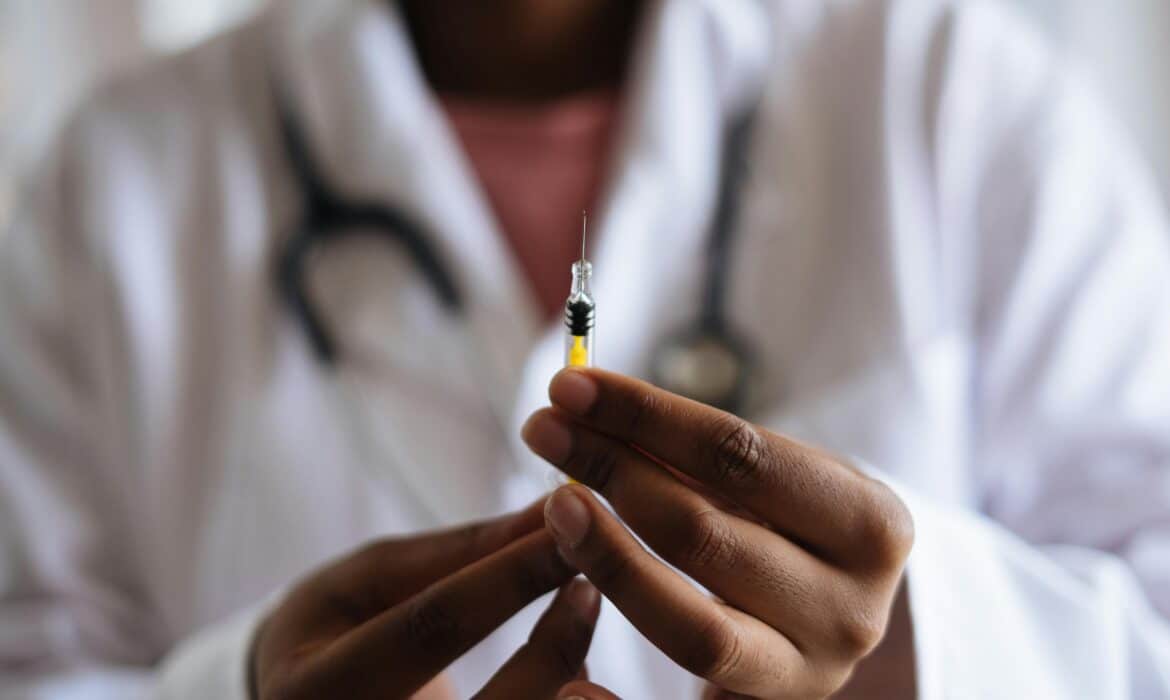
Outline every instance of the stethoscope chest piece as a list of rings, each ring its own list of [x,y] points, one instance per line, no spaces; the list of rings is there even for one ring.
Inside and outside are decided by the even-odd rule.
[[[654,350],[649,373],[653,382],[664,389],[733,413],[742,412],[754,367],[754,356],[749,343],[732,328],[725,312],[729,282],[728,269],[731,259],[731,245],[739,207],[738,199],[746,173],[747,152],[758,106],[754,105],[733,122],[725,137],[719,192],[705,264],[706,268],[698,321],[680,332],[667,336]]]
[[[742,411],[754,362],[747,344],[725,329],[701,324],[665,338],[653,352],[650,370],[651,380],[661,388],[706,404],[734,413]]]

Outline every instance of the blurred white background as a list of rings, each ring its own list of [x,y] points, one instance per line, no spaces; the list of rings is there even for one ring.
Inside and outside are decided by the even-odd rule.
[[[177,50],[248,16],[267,0],[0,0],[0,228],[11,207],[16,177],[27,169],[69,109],[91,83],[154,53]],[[1047,33],[1062,54],[1078,64],[1108,99],[1150,157],[1170,202],[1170,3],[1166,0],[1001,0],[1016,5]]]

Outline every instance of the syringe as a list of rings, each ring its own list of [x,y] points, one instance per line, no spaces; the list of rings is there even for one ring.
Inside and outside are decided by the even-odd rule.
[[[594,341],[595,303],[588,284],[592,274],[592,266],[585,256],[585,248],[588,222],[587,214],[583,212],[583,225],[581,259],[572,265],[572,285],[565,307],[566,338],[565,343],[565,366],[590,367],[594,365]]]

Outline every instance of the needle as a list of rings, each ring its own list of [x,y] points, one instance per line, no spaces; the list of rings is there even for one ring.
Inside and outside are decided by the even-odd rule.
[[[587,211],[583,211],[583,228],[582,235],[581,258],[581,262],[584,263],[586,258],[585,255],[586,247],[587,225]]]

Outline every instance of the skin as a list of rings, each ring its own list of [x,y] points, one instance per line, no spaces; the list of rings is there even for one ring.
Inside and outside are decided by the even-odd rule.
[[[902,571],[913,536],[908,512],[890,491],[824,452],[632,379],[600,371],[567,370],[550,384],[551,407],[532,416],[523,433],[533,450],[610,501],[624,522],[617,521],[583,485],[567,486],[523,513],[453,531],[375,542],[304,579],[269,617],[254,641],[251,668],[254,697],[287,700],[323,697],[454,698],[442,670],[534,598],[558,588],[562,589],[525,644],[480,691],[478,698],[580,698],[612,700],[617,696],[585,678],[584,661],[600,605],[596,589],[583,583],[567,584],[579,569],[643,634],[683,668],[710,681],[705,698],[914,697],[912,635]],[[400,0],[421,66],[434,89],[463,96],[537,101],[621,84],[644,3],[631,0]],[[693,587],[633,539],[627,526],[658,555],[715,593],[713,598]]]
[[[565,369],[550,384],[551,407],[534,413],[523,430],[530,448],[580,483],[558,489],[546,503],[546,522],[564,554],[641,633],[681,667],[711,683],[713,697],[792,698],[825,697],[843,688],[861,660],[876,648],[885,634],[913,538],[913,524],[906,508],[888,488],[823,451],[770,432],[734,416],[623,376],[598,370]],[[666,565],[672,565],[715,594],[711,598]],[[620,521],[599,501],[594,491],[610,502]],[[631,530],[655,553],[656,557],[632,536]]]
[[[706,698],[823,698],[843,689],[847,697],[912,697],[914,688],[902,571],[913,540],[913,524],[902,502],[886,487],[825,452],[631,378],[599,370],[566,369],[553,378],[549,391],[552,406],[532,415],[522,433],[530,448],[577,481],[520,514],[450,532],[377,542],[312,576],[294,590],[258,632],[252,669],[256,697],[286,700],[323,697],[445,697],[442,670],[531,601],[582,573],[649,640],[684,669],[710,682]],[[584,678],[584,660],[598,612],[598,596],[576,587],[561,592],[526,644],[479,693],[478,698],[613,698],[612,693]],[[713,593],[713,597],[696,588],[666,564],[672,565]],[[607,510],[590,489],[606,498],[621,520]]]
[[[583,580],[570,583],[576,572],[559,556],[554,541],[542,527],[543,501],[518,514],[445,532],[375,542],[312,575],[296,587],[260,628],[253,650],[251,686],[254,698],[292,700],[316,698],[453,698],[452,689],[440,675],[445,668],[526,605],[547,592],[561,588],[527,641],[475,696],[481,700],[552,697],[565,683],[583,676],[584,661],[601,603],[595,589]]]
[[[620,85],[626,71],[633,39],[645,3],[632,0],[494,0],[488,3],[476,0],[404,0],[400,1],[421,64],[431,86],[438,91],[470,97],[518,100],[546,100],[578,92]]]

